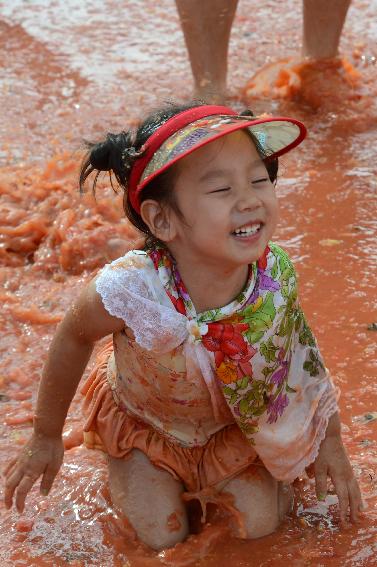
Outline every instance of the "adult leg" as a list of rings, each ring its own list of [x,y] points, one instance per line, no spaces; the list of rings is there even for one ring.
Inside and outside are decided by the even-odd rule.
[[[351,0],[311,0],[303,0],[303,43],[302,54],[313,59],[332,58],[337,56],[339,43],[343,27]]]
[[[109,480],[111,496],[114,504],[126,517],[131,524],[140,540],[152,548],[158,550],[173,546],[177,543],[182,541],[188,536],[188,522],[185,507],[181,497],[184,490],[183,485],[173,478],[168,472],[154,466],[146,456],[140,450],[133,450],[126,459],[109,458]]]
[[[292,488],[277,481],[271,475],[263,466],[256,466],[252,465],[248,469],[229,481],[222,490],[225,493],[232,494],[235,508],[240,512],[244,529],[243,537],[254,539],[260,537],[270,534],[277,528],[280,522],[290,510],[292,505]]]
[[[176,0],[177,7],[185,39],[193,75],[195,88],[194,96],[201,98],[208,102],[222,102],[226,96],[226,85],[228,48],[230,35],[238,0]]]

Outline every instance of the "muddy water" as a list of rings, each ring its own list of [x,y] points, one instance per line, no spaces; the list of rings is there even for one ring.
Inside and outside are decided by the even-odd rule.
[[[368,328],[377,319],[375,299],[376,264],[377,118],[377,83],[376,72],[377,2],[353,1],[340,47],[360,74],[359,85],[342,93],[337,82],[326,84],[320,108],[310,106],[311,99],[253,102],[253,109],[290,114],[305,121],[311,132],[301,150],[283,160],[279,190],[282,217],[276,239],[290,251],[300,276],[302,302],[321,345],[326,362],[343,393],[340,403],[345,441],[370,510],[359,525],[340,530],[332,496],[323,506],[315,503],[310,479],[297,481],[298,502],[295,511],[276,533],[259,541],[239,542],[228,534],[226,518],[220,517],[176,549],[156,554],[144,549],[134,541],[124,521],[112,509],[107,491],[105,458],[80,446],[80,396],[74,400],[67,422],[65,435],[67,448],[64,465],[49,498],[42,500],[36,488],[29,497],[27,511],[22,515],[0,509],[0,566],[115,566],[146,567],[195,565],[208,567],[277,566],[291,562],[298,566],[368,566],[377,565],[377,422],[366,418],[377,410],[376,332]],[[50,2],[16,0],[0,4],[0,108],[1,271],[0,404],[1,467],[21,447],[30,432],[32,413],[41,367],[54,327],[82,285],[105,262],[117,256],[124,243],[136,235],[122,217],[120,201],[103,183],[96,203],[90,195],[77,196],[77,176],[81,138],[95,139],[104,132],[132,126],[145,111],[165,100],[190,97],[191,79],[173,2],[127,1],[121,11],[119,1],[83,3],[72,0]],[[234,106],[242,108],[238,95],[254,71],[282,57],[295,57],[300,40],[299,2],[266,1],[255,13],[248,0],[240,3],[231,43],[230,90]]]

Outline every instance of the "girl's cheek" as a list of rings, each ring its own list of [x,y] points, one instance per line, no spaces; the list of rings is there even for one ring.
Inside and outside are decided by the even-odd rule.
[[[275,210],[275,214],[277,221],[279,220],[280,216],[280,208],[279,203],[276,199]]]
[[[274,216],[278,219],[280,215],[280,211],[279,202],[277,198],[274,190],[273,198],[272,203],[272,208],[274,212]]]

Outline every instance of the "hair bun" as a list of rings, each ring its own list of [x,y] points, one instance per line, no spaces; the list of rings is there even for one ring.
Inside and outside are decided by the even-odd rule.
[[[92,146],[90,154],[90,163],[93,168],[99,171],[121,171],[124,167],[122,160],[122,156],[123,152],[132,146],[132,142],[130,133],[124,131],[119,134],[108,133],[106,137],[105,141],[99,143]]]
[[[110,153],[111,149],[106,139],[106,141],[95,145],[92,149],[90,155],[90,163],[93,168],[102,171],[108,171],[111,169],[110,162]]]

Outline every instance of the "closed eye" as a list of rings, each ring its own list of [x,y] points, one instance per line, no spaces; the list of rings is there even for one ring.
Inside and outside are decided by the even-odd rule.
[[[262,179],[258,179],[254,181],[252,181],[252,184],[255,184],[253,185],[265,182],[269,181],[268,180],[268,178],[260,178]]]
[[[225,192],[230,191],[231,188],[229,187],[225,187],[223,188],[214,190],[209,192],[209,194],[216,193]]]

